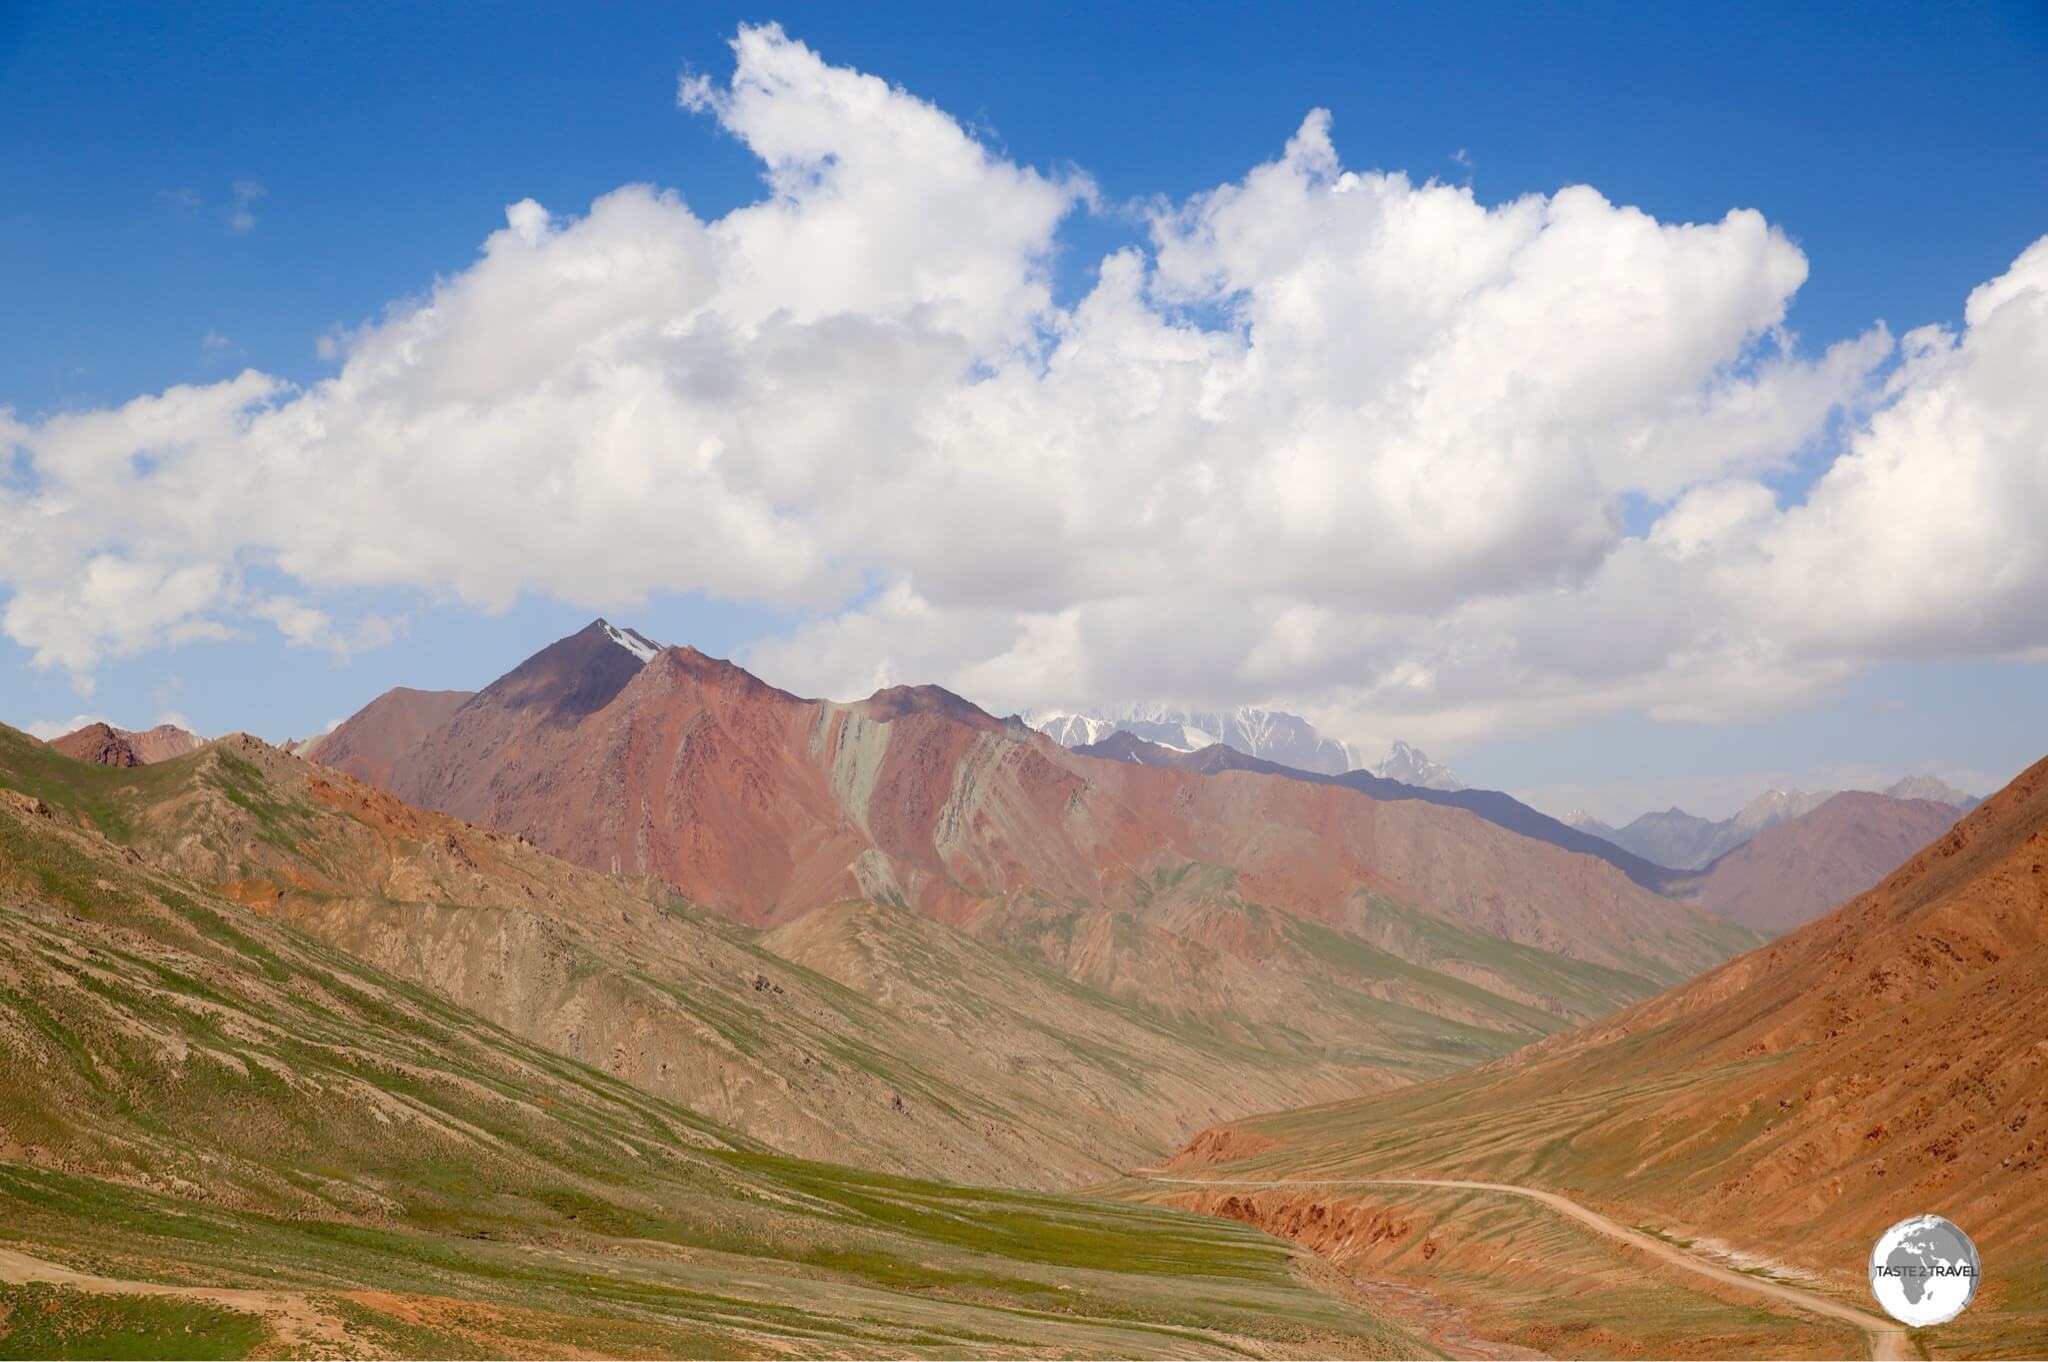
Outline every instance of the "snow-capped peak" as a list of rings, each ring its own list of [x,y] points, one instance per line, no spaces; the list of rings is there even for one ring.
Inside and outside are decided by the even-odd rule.
[[[1083,711],[1037,710],[1023,715],[1026,723],[1067,747],[1089,746],[1122,731],[1176,751],[1193,752],[1219,742],[1244,753],[1298,768],[1328,774],[1342,774],[1355,766],[1351,749],[1340,741],[1320,735],[1307,720],[1287,713],[1249,705],[1226,710],[1206,710],[1187,705],[1153,702],[1089,708]]]
[[[1373,774],[1411,786],[1448,791],[1467,788],[1449,769],[1431,759],[1424,753],[1403,741],[1393,743],[1387,758],[1373,769]]]
[[[631,628],[622,631],[606,622],[603,626],[605,634],[610,640],[634,655],[643,664],[651,660],[660,649]]]

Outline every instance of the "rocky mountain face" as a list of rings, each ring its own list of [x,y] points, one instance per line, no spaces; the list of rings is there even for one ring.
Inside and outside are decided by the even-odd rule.
[[[1634,1225],[1756,1253],[1849,1291],[1863,1288],[1857,1273],[1879,1231],[1934,1206],[1968,1231],[1999,1275],[1967,1315],[1922,1337],[1938,1355],[1998,1354],[2048,1335],[2048,1303],[2034,1286],[2048,1277],[2048,1130],[2048,1054],[2036,1001],[2048,990],[2048,761],[2042,761],[1920,849],[1872,890],[1788,935],[1635,1007],[1462,1074],[1359,1102],[1232,1123],[1192,1141],[1183,1162],[1229,1177],[1423,1176],[1480,1178],[1564,1191]]]
[[[1311,723],[1299,716],[1251,705],[1229,710],[1201,710],[1180,706],[1153,704],[1087,710],[1082,712],[1040,710],[1024,716],[1026,723],[1069,749],[1097,743],[1123,732],[1173,750],[1192,752],[1220,743],[1236,751],[1298,769],[1338,775],[1359,765],[1348,744],[1319,734]]]
[[[1405,742],[1396,740],[1387,755],[1371,772],[1383,779],[1425,789],[1453,792],[1467,788],[1450,770]]]
[[[206,740],[195,734],[172,724],[162,724],[140,732],[122,730],[122,734],[144,764],[159,762],[185,755],[203,746]]]
[[[1645,891],[1600,861],[1526,839],[1459,809],[1371,798],[1341,785],[1227,768],[1212,775],[1089,759],[936,687],[897,687],[850,705],[801,699],[687,647],[639,658],[611,641],[602,623],[557,644],[479,693],[391,765],[388,782],[402,796],[601,871],[658,883],[763,935],[763,946],[979,1056],[1002,1065],[915,1109],[977,1111],[989,1100],[960,1095],[986,1082],[1055,1115],[1050,1125],[1007,1119],[925,1140],[926,1155],[981,1180],[1102,1174],[1103,1164],[1076,1164],[1078,1145],[1115,1157],[1154,1158],[1220,1103],[1248,1110],[1264,1093],[1335,1098],[1449,1070],[1644,996],[1756,941],[1755,935]],[[1072,1040],[1036,1042],[1021,1015]],[[1135,1057],[1101,1070],[1074,1055]],[[1141,1031],[1109,1046],[1117,1018]]]

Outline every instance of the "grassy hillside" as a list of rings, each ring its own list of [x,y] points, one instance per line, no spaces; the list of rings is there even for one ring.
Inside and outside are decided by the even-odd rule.
[[[263,778],[261,758],[219,750],[123,773],[62,763],[18,741],[8,747],[0,797],[0,1283],[0,1353],[231,1356],[299,1349],[415,1355],[841,1354],[1389,1355],[1418,1345],[1362,1308],[1314,1290],[1288,1246],[1248,1229],[1178,1213],[1050,1195],[972,1189],[791,1159],[691,1108],[528,1040],[424,987],[279,920],[270,847],[291,858],[308,900],[333,902],[434,868],[318,831],[335,809]],[[160,867],[171,861],[202,869],[204,884]],[[223,884],[263,913],[211,891]]]

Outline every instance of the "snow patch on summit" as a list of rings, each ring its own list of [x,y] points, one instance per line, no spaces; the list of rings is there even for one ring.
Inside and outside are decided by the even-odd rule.
[[[622,631],[607,623],[603,625],[605,634],[610,640],[631,653],[643,664],[651,660],[659,650],[658,646],[649,641],[632,629]]]

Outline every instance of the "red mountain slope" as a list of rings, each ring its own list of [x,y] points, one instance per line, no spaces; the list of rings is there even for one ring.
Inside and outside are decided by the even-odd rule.
[[[667,648],[643,658],[602,621],[547,649],[476,696],[393,765],[386,785],[408,801],[516,833],[583,865],[624,873],[653,873],[738,920],[765,927],[842,898],[881,898],[994,938],[1043,933],[1048,911],[1105,903],[1159,870],[1196,863],[1230,868],[1240,899],[1350,931],[1372,897],[1419,905],[1480,932],[1665,983],[1740,948],[1743,936],[1638,887],[1600,861],[1527,840],[1465,812],[1413,802],[1381,803],[1352,790],[1237,771],[1206,775],[1087,759],[934,687],[896,688],[850,705],[801,699],[691,648]]]
[[[388,786],[394,764],[450,718],[475,693],[466,691],[424,691],[401,687],[386,692],[334,730],[295,749],[303,757],[343,771],[369,783]]]

